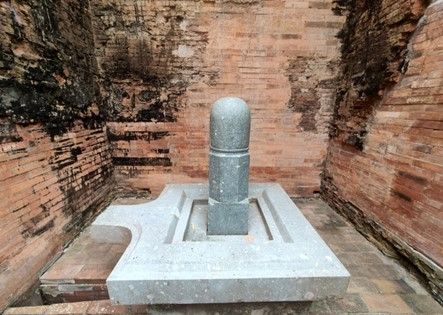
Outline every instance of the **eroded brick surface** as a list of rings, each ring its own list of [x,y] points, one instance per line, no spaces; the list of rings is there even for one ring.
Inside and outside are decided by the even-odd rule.
[[[91,23],[88,12],[88,1],[78,0],[51,1],[30,1],[0,1],[0,245],[0,311],[17,298],[37,281],[39,272],[91,219],[103,206],[111,192],[112,162],[103,122],[100,122],[98,106],[100,99],[97,81]]]
[[[351,146],[361,150],[363,146],[375,108],[379,105],[385,89],[399,82],[402,75],[408,68],[410,56],[407,56],[407,47],[411,34],[415,31],[417,23],[427,5],[427,0],[377,0],[371,1],[335,0],[333,9],[339,15],[343,14],[347,15],[346,23],[338,35],[342,42],[341,51],[341,68],[337,90],[336,104],[334,110],[334,120],[331,132],[332,136]]]
[[[443,130],[442,117],[443,43],[443,2],[437,1],[426,10],[411,39],[407,53],[404,57],[394,62],[395,70],[399,64],[409,64],[403,75],[398,71],[394,76],[397,83],[383,91],[383,98],[368,100],[363,106],[370,106],[371,116],[366,118],[362,129],[361,116],[353,116],[349,106],[361,106],[353,95],[337,108],[343,115],[335,121],[338,127],[337,135],[330,141],[329,154],[325,168],[323,184],[323,195],[336,209],[349,216],[360,229],[372,239],[378,239],[380,246],[391,255],[405,256],[427,276],[432,291],[441,298],[442,287],[441,268],[443,264],[442,214],[443,202],[442,192],[443,168],[442,148]],[[420,3],[416,1],[397,1],[395,5],[400,7],[386,16],[390,20],[398,20],[397,26],[403,25],[408,32],[415,22],[407,20],[416,14]],[[392,26],[383,36],[388,36],[387,40],[405,48],[404,32]],[[365,136],[358,141],[359,145],[349,142],[350,130],[362,130]],[[354,65],[351,58],[351,63],[343,59],[343,68]],[[393,1],[382,1],[380,7],[384,8]],[[362,25],[362,34],[371,33]],[[374,60],[379,60],[380,55],[374,55]],[[365,80],[371,80],[365,75]]]
[[[103,129],[86,130],[79,126],[52,141],[41,125],[31,127],[18,127],[18,134],[22,140],[0,144],[0,241],[2,245],[0,249],[0,282],[2,286],[0,293],[0,309],[10,301],[17,298],[37,280],[37,274],[63,245],[79,232],[103,206],[110,194],[112,177],[111,157],[106,140],[106,134]]]
[[[87,125],[95,124],[99,114],[98,107],[100,100],[99,90],[96,78],[96,72],[90,16],[88,12],[88,0],[42,0],[13,1],[0,2],[0,117],[8,117],[11,121],[23,124],[43,123],[46,130],[52,134],[60,134],[80,118]],[[0,134],[0,142],[4,136]]]
[[[103,80],[103,91],[108,111],[108,126],[117,178],[122,189],[147,191],[157,195],[167,182],[194,182],[207,180],[208,129],[210,105],[222,96],[234,95],[244,98],[252,110],[251,163],[251,176],[254,181],[279,181],[292,195],[310,195],[319,191],[321,171],[326,152],[328,127],[334,102],[334,79],[336,75],[339,43],[335,37],[345,18],[334,14],[331,1],[143,1],[129,2],[102,0],[91,3],[96,42],[96,52]]]
[[[53,256],[100,209],[110,191],[114,164],[120,190],[158,194],[168,182],[206,181],[207,174],[208,122],[210,105],[219,97],[230,95],[242,96],[252,107],[251,176],[253,181],[279,181],[292,195],[309,195],[320,190],[320,173],[323,169],[328,142],[328,129],[332,121],[330,148],[323,178],[323,194],[330,204],[349,216],[361,231],[372,239],[375,235],[387,254],[407,256],[428,277],[432,289],[441,296],[442,236],[442,135],[442,1],[434,1],[417,27],[428,1],[412,0],[356,1],[352,0],[286,1],[262,0],[146,1],[86,0],[0,1],[0,200],[0,310],[35,281],[37,273]],[[406,311],[408,305],[414,312],[433,313],[436,308],[427,304],[428,296],[415,295],[390,267],[380,266],[379,256],[366,252],[354,257],[352,253],[344,253],[344,261],[358,261],[362,265],[352,267],[354,276],[364,279],[355,284],[353,292],[341,300],[305,307],[312,312],[351,310],[355,312],[377,312],[389,304]],[[368,246],[344,243],[346,251],[357,253]],[[335,36],[340,29],[342,64],[338,65],[339,43]],[[96,296],[105,297],[103,284],[98,284]],[[79,275],[91,273],[91,266],[81,266]],[[378,300],[381,292],[395,295],[383,301]],[[280,312],[294,310],[281,305]],[[382,277],[376,281],[365,279],[371,276]],[[336,219],[326,225],[333,226],[340,220]],[[267,312],[265,305],[256,312]],[[338,233],[334,238],[346,237]]]

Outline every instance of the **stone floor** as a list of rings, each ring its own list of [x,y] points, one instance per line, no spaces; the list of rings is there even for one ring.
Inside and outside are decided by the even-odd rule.
[[[35,306],[31,308],[10,308],[4,314],[181,314],[249,314],[254,315],[279,314],[443,314],[443,307],[436,302],[417,281],[413,275],[409,273],[394,261],[384,256],[381,252],[354,229],[350,224],[337,214],[320,199],[296,199],[296,203],[307,218],[351,273],[351,281],[345,296],[309,303],[251,303],[216,305],[178,305],[156,306],[112,306],[108,300],[58,304],[46,306]],[[106,298],[105,279],[127,244],[98,244],[93,242],[86,231],[67,249],[65,253],[42,277],[42,291],[62,301],[80,301]]]

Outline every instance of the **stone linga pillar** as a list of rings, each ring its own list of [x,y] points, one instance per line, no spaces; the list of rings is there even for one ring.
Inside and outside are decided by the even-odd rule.
[[[105,238],[115,242],[123,237],[128,229],[132,235],[130,243],[106,281],[108,291],[112,302],[118,304],[184,304],[293,301],[311,301],[345,293],[349,282],[349,273],[309,223],[281,186],[277,183],[248,183],[249,154],[250,112],[244,101],[238,98],[231,97],[218,100],[212,107],[210,129],[211,142],[209,158],[209,183],[168,184],[157,199],[148,203],[133,205],[111,205],[94,222],[90,232],[102,242]]]
[[[249,201],[248,197],[249,173],[249,159],[250,111],[247,105],[242,99],[234,97],[226,97],[218,100],[213,104],[210,119],[210,142],[209,165],[209,188],[208,235],[244,235],[248,234]]]

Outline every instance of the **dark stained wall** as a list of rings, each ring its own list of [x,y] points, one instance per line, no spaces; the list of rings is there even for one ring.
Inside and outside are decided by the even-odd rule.
[[[443,122],[443,2],[439,1],[427,7],[428,2],[417,0],[412,1],[382,0],[376,1],[336,1],[343,6],[337,10],[348,14],[345,27],[340,34],[343,42],[340,80],[328,155],[322,181],[322,195],[335,208],[350,218],[363,233],[378,243],[387,254],[400,258],[421,271],[434,294],[441,299],[443,284],[442,274],[443,258],[443,211]]]
[[[220,97],[234,95],[244,98],[252,109],[251,158],[251,177],[253,181],[279,181],[291,195],[310,196],[320,190],[320,176],[327,150],[328,130],[333,111],[339,42],[335,36],[343,24],[344,17],[333,13],[332,0],[318,1],[226,1],[222,0],[200,1],[133,1],[97,0],[91,2],[97,58],[102,82],[102,89],[107,110],[107,123],[117,181],[121,189],[158,195],[168,182],[207,182],[208,129],[210,106]]]
[[[37,281],[38,272],[97,214],[109,198],[112,185],[112,162],[103,121],[100,117],[100,91],[98,87],[88,2],[80,0],[11,0],[0,2],[0,242],[0,311]]]

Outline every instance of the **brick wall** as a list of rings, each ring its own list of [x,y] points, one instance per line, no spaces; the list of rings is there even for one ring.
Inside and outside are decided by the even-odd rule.
[[[442,242],[441,238],[442,178],[441,112],[442,98],[442,0],[434,2],[416,28],[426,6],[425,1],[413,0],[320,0],[314,1],[278,0],[136,1],[94,0],[90,7],[86,0],[26,0],[0,2],[0,232],[0,310],[28,288],[42,268],[102,207],[111,191],[113,163],[120,190],[158,194],[168,182],[207,181],[208,124],[210,105],[221,96],[234,95],[244,98],[252,108],[251,175],[253,181],[278,181],[293,195],[306,196],[319,191],[322,171],[322,194],[331,204],[351,218],[362,232],[381,241],[389,253],[408,257],[430,280],[430,285],[435,292],[441,292]],[[342,42],[340,63],[340,44],[336,36],[338,30]],[[326,164],[328,136],[331,136]]]
[[[68,132],[51,140],[40,125],[25,127],[17,127],[17,135],[22,140],[0,144],[0,239],[0,281],[2,289],[0,291],[0,310],[9,302],[15,299],[37,281],[38,273],[58,251],[80,231],[103,206],[110,194],[112,166],[104,129],[85,129],[81,126],[72,129]]]
[[[291,195],[311,195],[320,189],[320,174],[327,149],[328,129],[335,97],[334,81],[340,44],[335,37],[345,18],[333,13],[331,1],[263,1],[133,1],[99,0],[91,3],[97,56],[102,78],[102,92],[105,96],[109,134],[117,181],[121,189],[147,191],[157,195],[168,182],[207,181],[208,128],[210,105],[221,96],[235,95],[244,98],[252,109],[251,160],[251,176],[254,181],[279,181]]]
[[[0,188],[0,312],[4,307],[18,298],[38,280],[38,274],[57,252],[79,232],[104,205],[109,197],[112,180],[112,162],[104,125],[99,118],[98,106],[100,99],[97,81],[91,29],[87,2],[79,0],[47,1],[0,1]]]
[[[378,1],[379,7],[374,11],[375,17],[362,10],[351,11],[347,21],[374,20],[376,24],[367,23],[356,27],[344,37],[344,42],[354,46],[345,50],[342,65],[343,72],[340,83],[341,93],[335,109],[335,122],[322,184],[323,195],[330,204],[350,218],[364,234],[376,241],[389,254],[408,259],[426,275],[431,288],[437,296],[442,294],[443,238],[442,212],[443,206],[443,55],[443,1],[438,1],[424,11],[425,3],[418,1],[386,1]],[[386,46],[380,54],[375,48],[368,49],[368,54],[361,55],[365,63],[357,63],[359,56],[346,53],[362,50],[365,40],[358,40],[367,33],[377,37],[370,42],[379,47]],[[379,77],[371,77],[371,64],[375,65],[380,60],[384,61],[386,71]],[[352,76],[352,71],[358,72],[360,76]],[[388,28],[383,34],[382,28]]]

